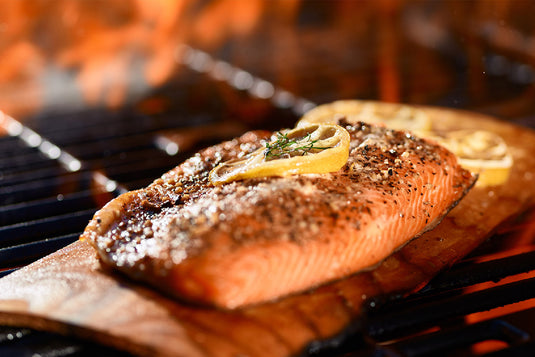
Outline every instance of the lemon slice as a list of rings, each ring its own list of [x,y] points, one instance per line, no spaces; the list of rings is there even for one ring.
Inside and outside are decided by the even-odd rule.
[[[371,101],[349,100],[342,100],[318,106],[304,114],[296,126],[306,125],[311,123],[338,124],[340,119],[344,118],[350,123],[354,123],[361,121],[368,123],[382,123],[390,129],[403,130],[408,130],[417,134],[427,132],[431,130],[432,123],[431,119],[425,111],[408,105],[389,103],[382,103]]]
[[[432,137],[455,154],[458,158],[460,165],[473,172],[480,174],[476,185],[481,186],[495,186],[500,185],[507,181],[513,164],[513,160],[508,150],[507,144],[500,136],[492,132],[479,130],[474,131],[470,130],[460,130],[447,133],[443,135]]]
[[[215,167],[209,174],[210,180],[214,185],[247,178],[273,176],[282,176],[309,173],[325,173],[337,171],[347,162],[349,155],[349,149],[350,137],[348,132],[343,128],[337,125],[325,124],[314,124],[299,127],[289,131],[277,133],[266,146],[244,157],[227,161]]]

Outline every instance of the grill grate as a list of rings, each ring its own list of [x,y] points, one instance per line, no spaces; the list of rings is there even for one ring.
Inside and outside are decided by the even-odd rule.
[[[2,119],[4,126],[8,128],[8,136],[0,137],[0,148],[4,154],[0,159],[0,276],[4,276],[76,240],[96,210],[120,193],[145,186],[164,172],[175,166],[202,146],[238,135],[248,127],[242,126],[210,135],[210,141],[202,140],[203,135],[185,149],[170,151],[164,144],[167,132],[176,133],[191,127],[206,127],[231,115],[224,103],[213,96],[192,98],[187,84],[202,82],[195,72],[180,76],[178,88],[168,87],[162,88],[144,101],[119,110],[87,109],[67,113],[51,111],[40,113],[24,120],[24,125],[6,116]],[[117,351],[74,339],[24,328],[0,327],[0,355],[69,356],[118,355]],[[279,126],[285,120],[292,123],[297,117],[284,106],[269,106],[269,114],[279,118]],[[151,106],[151,101],[157,101],[159,106],[174,106],[165,110],[147,115],[143,108]],[[190,103],[199,103],[200,108]],[[211,79],[212,86],[218,84]],[[177,103],[187,105],[176,107]]]
[[[294,95],[223,61],[217,61],[204,52],[185,46],[180,48],[179,61],[191,70],[178,72],[177,77],[142,101],[118,110],[88,109],[68,113],[49,111],[25,119],[23,128],[14,123],[10,135],[0,138],[0,150],[5,154],[0,159],[0,271],[4,275],[76,240],[94,212],[110,199],[125,191],[142,187],[187,157],[195,150],[211,142],[201,141],[186,149],[172,147],[167,132],[211,125],[233,117],[246,122],[249,129],[257,126],[278,128],[294,122],[299,114],[312,106],[312,102]],[[312,344],[308,350],[310,356],[435,356],[455,351],[456,356],[527,354],[533,353],[535,326],[526,321],[535,316],[535,277],[525,274],[535,270],[535,252],[531,248],[521,252],[506,249],[494,243],[515,238],[524,222],[515,222],[512,228],[499,234],[474,254],[435,279],[424,289],[410,297],[386,297],[369,301],[367,319],[347,329],[343,334],[331,340]],[[117,356],[120,352],[83,341],[24,328],[0,327],[0,355]],[[261,122],[249,122],[233,110],[237,103],[225,103],[218,91],[222,81],[241,94],[239,99],[244,106],[260,100],[265,104],[256,116],[265,119]],[[505,349],[481,351],[474,347],[480,342],[500,341]],[[498,310],[497,317],[469,320],[470,316],[489,309]],[[501,306],[523,302],[519,312],[501,311]],[[498,283],[503,278],[517,277],[517,281]],[[523,216],[527,223],[534,218],[532,213]],[[218,142],[226,137],[216,135],[210,138]],[[490,282],[495,282],[491,287],[479,288]]]
[[[82,357],[97,356],[108,357],[115,356],[119,357],[128,355],[123,352],[101,347],[92,343],[64,337],[56,334],[36,331],[30,329],[22,328],[0,327],[0,345],[2,346],[0,350],[3,356],[21,356],[62,357],[73,356]]]

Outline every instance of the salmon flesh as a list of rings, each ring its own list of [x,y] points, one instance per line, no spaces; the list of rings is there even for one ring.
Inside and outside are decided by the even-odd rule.
[[[215,186],[208,179],[209,171],[221,162],[252,152],[262,146],[272,133],[250,132],[239,138],[205,149],[156,180],[145,189],[129,192],[113,200],[95,214],[82,236],[94,246],[103,263],[182,300],[229,309],[268,301],[316,287],[374,266],[412,239],[434,227],[474,184],[476,177],[458,165],[455,155],[436,143],[416,137],[407,132],[362,123],[350,124],[342,120],[340,124],[351,134],[350,155],[344,167],[337,172],[248,179]]]

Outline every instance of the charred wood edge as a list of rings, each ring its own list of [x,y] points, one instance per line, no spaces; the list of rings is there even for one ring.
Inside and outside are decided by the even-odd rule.
[[[356,350],[362,351],[370,348],[368,343],[366,341],[363,333],[364,329],[363,322],[359,319],[355,319],[352,323],[341,332],[330,338],[322,340],[316,340],[309,343],[304,349],[300,357],[331,357],[344,354]]]

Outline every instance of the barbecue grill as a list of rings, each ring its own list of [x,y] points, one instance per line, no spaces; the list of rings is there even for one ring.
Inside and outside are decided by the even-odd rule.
[[[371,55],[357,46],[348,49],[351,59],[371,56],[371,60],[339,61],[328,67],[319,59],[306,61],[302,68],[292,68],[295,83],[276,72],[262,57],[273,58],[256,38],[227,43],[227,48],[243,46],[246,55],[228,50],[203,50],[192,44],[177,44],[174,50],[174,71],[164,82],[116,108],[88,106],[63,108],[55,105],[18,117],[0,113],[0,127],[7,133],[0,138],[0,267],[2,277],[75,241],[95,211],[111,199],[126,191],[143,187],[202,147],[236,136],[249,129],[275,129],[291,125],[309,108],[352,91],[368,99],[411,100],[422,103],[459,107],[498,114],[510,121],[535,128],[535,119],[529,109],[522,111],[507,105],[510,98],[528,98],[535,83],[532,55],[518,44],[520,32],[511,28],[517,42],[500,42],[496,36],[507,30],[488,19],[468,29],[458,24],[448,28],[436,28],[431,18],[438,5],[428,4],[424,6],[406,6],[397,24],[403,27],[404,41],[419,51],[421,56],[412,58],[411,66],[429,65],[430,69],[446,72],[446,84],[439,78],[425,82],[411,82],[412,88],[400,88],[401,84],[385,86],[380,81],[364,90],[353,77],[367,84],[374,80],[367,70],[387,67],[382,76],[396,83],[402,75],[413,75],[414,67],[389,72],[390,61],[384,57],[397,49],[387,40]],[[478,356],[534,355],[535,349],[535,210],[530,210],[501,225],[487,241],[469,256],[438,276],[418,292],[409,296],[385,296],[367,300],[365,317],[351,325],[341,334],[329,340],[312,342],[304,353],[313,356],[435,356],[439,355]],[[46,356],[127,355],[92,342],[21,327],[0,326],[0,355]],[[310,48],[307,36],[333,36],[327,31],[318,31],[332,14],[324,3],[302,6],[299,17],[307,55],[314,49],[315,55],[344,48],[346,37],[329,44],[317,42]],[[462,48],[456,37],[473,39],[479,61],[474,64],[474,53]],[[473,65],[486,73],[485,83],[473,82]],[[471,96],[470,89],[483,86],[485,95]],[[381,26],[392,26],[383,21],[385,14],[378,10]],[[434,32],[422,37],[423,30]]]

